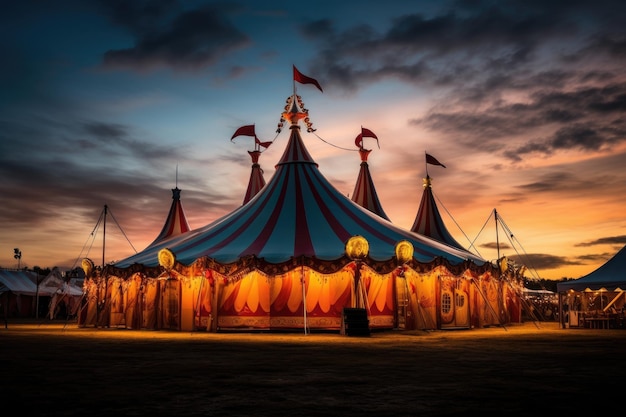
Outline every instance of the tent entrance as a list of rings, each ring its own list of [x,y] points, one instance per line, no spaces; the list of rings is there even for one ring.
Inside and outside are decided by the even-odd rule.
[[[460,280],[454,277],[440,277],[440,286],[439,307],[441,322],[441,329],[466,329],[470,328],[469,296],[467,289],[463,287],[464,280]]]

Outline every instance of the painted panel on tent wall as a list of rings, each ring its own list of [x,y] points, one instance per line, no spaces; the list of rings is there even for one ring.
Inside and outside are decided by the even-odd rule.
[[[225,283],[222,290],[220,305],[218,312],[218,327],[223,328],[239,328],[248,327],[262,329],[270,327],[269,314],[270,286],[267,277],[257,272],[250,272],[237,281]]]
[[[140,316],[141,285],[141,278],[139,275],[135,275],[126,283],[125,300],[125,324],[127,329],[139,329],[141,325]]]
[[[350,306],[352,293],[353,271],[349,268],[336,273],[330,274],[321,274],[312,270],[306,269],[306,288],[307,324],[310,328],[331,329],[339,329],[341,326],[341,321],[344,307]]]
[[[408,304],[410,315],[407,313],[407,329],[437,329],[437,322],[436,301],[435,297],[436,291],[436,273],[432,274],[421,274],[408,268],[405,272],[405,277],[407,281],[409,300]]]
[[[199,295],[204,279],[205,278],[196,276],[191,278],[183,278],[181,282],[180,307],[180,330],[185,331],[191,331],[196,330],[195,315],[196,317],[196,303],[199,299]]]
[[[394,314],[396,302],[394,298],[394,284],[392,274],[381,275],[366,267],[362,268],[361,279],[365,286],[367,298],[370,327],[375,328],[394,328]]]
[[[111,288],[111,303],[109,321],[109,326],[114,327],[123,326],[125,322],[124,311],[124,299],[123,280],[119,278],[113,278],[109,280],[109,284]]]
[[[145,301],[143,302],[142,309],[142,327],[146,329],[157,329],[157,316],[158,308],[157,310],[159,295],[159,285],[157,280],[151,279],[144,284],[143,296]]]
[[[79,314],[79,326],[85,327],[94,326],[96,323],[97,299],[97,287],[95,282],[90,279],[86,279],[84,283],[84,288],[85,296],[83,302],[84,303]]]
[[[199,292],[198,299],[198,305],[195,314],[195,325],[197,329],[206,330],[210,330],[212,323],[211,324],[212,317],[215,282],[215,278],[211,277],[201,280],[201,286],[198,291]]]
[[[98,296],[99,294],[98,302],[99,300],[98,308],[99,308],[97,324],[98,327],[108,327],[110,323],[111,302],[112,296],[112,285],[110,285],[111,278],[107,280],[103,280],[99,283]],[[103,307],[100,310],[100,305]]]
[[[161,329],[180,330],[180,282],[176,279],[170,278],[160,282],[161,291],[160,306],[159,310],[161,314],[158,317],[158,328]]]

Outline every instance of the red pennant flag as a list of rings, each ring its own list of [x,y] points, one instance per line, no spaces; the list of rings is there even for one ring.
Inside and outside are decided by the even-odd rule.
[[[302,84],[312,84],[316,86],[321,92],[323,92],[322,88],[318,82],[318,81],[299,72],[299,70],[293,64],[293,76],[294,80]]]
[[[446,168],[444,164],[440,163],[437,159],[430,155],[431,154],[426,153],[426,163],[429,164],[434,165],[438,165],[443,167]]]
[[[231,140],[238,136],[244,135],[245,136],[252,136],[256,138],[255,127],[254,123],[253,125],[246,125],[241,127],[237,129],[231,138]]]
[[[267,149],[272,143],[272,141],[262,142],[255,136],[255,143]]]
[[[357,147],[362,148],[362,138],[364,137],[368,137],[375,138],[377,141],[378,147],[380,148],[377,137],[371,130],[362,127],[361,130],[362,130],[361,134],[358,135],[355,140],[355,143]]]
[[[377,136],[370,130],[362,127],[362,136],[365,137],[369,137],[374,138],[378,140]]]

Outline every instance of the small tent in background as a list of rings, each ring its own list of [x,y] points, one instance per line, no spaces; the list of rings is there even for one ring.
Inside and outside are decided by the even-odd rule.
[[[36,316],[38,290],[37,281],[39,277],[35,272],[23,270],[0,270],[0,313],[5,318],[32,317]]]
[[[626,319],[624,310],[626,309],[626,245],[604,264],[592,272],[578,279],[557,283],[557,290],[559,298],[559,309],[561,320],[561,327],[626,327]]]
[[[50,319],[75,317],[77,314],[83,294],[83,289],[74,284],[72,280],[63,276],[58,268],[54,268],[41,282],[39,288],[40,298],[38,303],[49,306],[47,316]]]

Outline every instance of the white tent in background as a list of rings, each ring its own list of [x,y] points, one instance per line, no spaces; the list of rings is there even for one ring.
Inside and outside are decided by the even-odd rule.
[[[45,296],[50,297],[48,312],[48,319],[55,319],[61,308],[65,308],[66,314],[76,316],[83,293],[82,288],[76,285],[70,280],[64,278],[58,268],[54,268],[41,282],[39,288],[40,296]]]
[[[559,309],[563,318],[561,322],[562,327],[572,327],[601,325],[607,327],[624,327],[626,319],[624,311],[626,307],[626,295],[624,291],[626,287],[626,245],[604,264],[592,272],[576,280],[562,282],[557,284],[557,290],[559,297]]]
[[[37,274],[31,271],[23,270],[0,270],[0,316],[5,318],[20,317],[30,317],[35,315],[35,300],[38,293],[38,289],[36,284]]]

